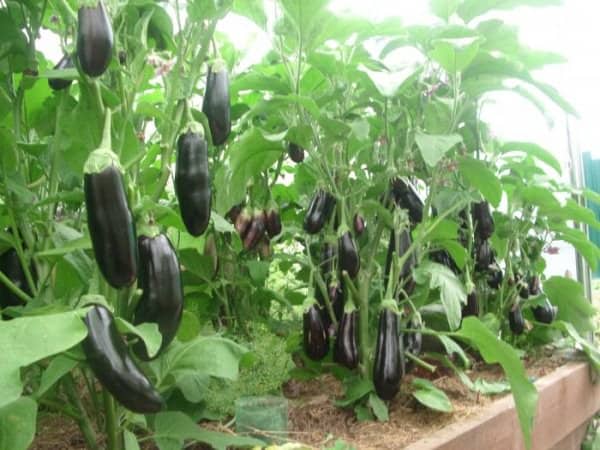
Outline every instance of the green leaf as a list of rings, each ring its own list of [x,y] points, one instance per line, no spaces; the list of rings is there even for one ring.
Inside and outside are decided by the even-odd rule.
[[[435,135],[427,134],[417,131],[415,135],[415,140],[423,158],[426,164],[433,168],[444,156],[449,150],[462,141],[462,137],[458,134],[444,135]]]
[[[353,378],[350,382],[346,387],[346,391],[343,398],[335,401],[335,404],[340,407],[346,407],[356,402],[362,398],[370,392],[373,392],[374,388],[372,381],[366,379],[360,378]]]
[[[115,321],[118,330],[122,333],[127,333],[132,334],[141,338],[150,357],[154,357],[157,353],[162,343],[162,336],[158,328],[158,323],[145,323],[135,326],[118,316]]]
[[[124,430],[124,444],[125,450],[140,450],[140,449],[136,435],[132,432],[128,430]]]
[[[48,366],[44,371],[41,378],[40,385],[34,396],[37,400],[41,397],[56,383],[65,375],[71,371],[79,363],[74,359],[63,355],[59,355],[52,359],[52,360]]]
[[[531,449],[533,422],[535,416],[538,394],[534,384],[528,379],[523,365],[515,349],[492,334],[486,326],[478,319],[474,317],[468,317],[463,320],[461,329],[455,335],[464,338],[479,351],[485,362],[489,364],[498,363],[502,366],[510,384],[513,395],[526,448]]]
[[[543,6],[560,5],[563,0],[464,0],[458,9],[458,14],[465,22],[469,22],[475,18],[493,10],[509,10],[521,6]]]
[[[500,182],[493,171],[489,169],[487,165],[482,161],[471,158],[463,158],[459,164],[459,169],[464,178],[474,187],[480,191],[486,200],[488,200],[496,209],[499,205],[502,197],[502,188]]]
[[[456,11],[459,4],[460,4],[460,0],[430,0],[430,8],[433,13],[434,14],[442,19],[447,21]]]
[[[443,335],[435,335],[440,341],[444,347],[448,356],[452,356],[454,354],[458,356],[462,362],[463,367],[468,368],[470,365],[470,361],[468,357],[462,348],[454,340],[447,336]]]
[[[577,346],[581,348],[588,358],[590,363],[597,373],[600,373],[600,352],[594,343],[581,336],[576,328],[572,324],[559,320],[557,320],[552,323],[552,327],[560,330],[574,341]]]
[[[451,330],[455,330],[460,326],[462,305],[466,303],[466,292],[463,285],[453,272],[447,266],[428,261],[421,264],[414,272],[415,281],[420,284],[424,284],[428,281],[430,289],[439,289],[442,304],[446,312],[447,319]]]
[[[383,422],[387,422],[389,419],[388,409],[385,403],[375,394],[371,393],[368,400],[368,404],[378,421]]]
[[[189,341],[197,337],[201,330],[201,325],[197,314],[184,310],[182,314],[182,319],[179,327],[177,331],[177,337],[180,341],[185,342]]]
[[[420,403],[429,408],[437,411],[449,413],[453,411],[452,404],[445,393],[428,380],[420,378],[414,378],[412,384],[416,389],[412,394]]]
[[[464,71],[471,63],[475,58],[478,52],[481,39],[478,35],[474,35],[470,30],[461,36],[434,39],[432,42],[433,48],[429,53],[429,57],[440,64],[449,75],[453,76],[457,73]]]
[[[17,318],[10,321],[2,322],[0,329],[0,354],[2,358],[0,365],[0,407],[12,402],[21,396],[22,384],[19,371],[21,367],[25,367],[44,358],[64,351],[74,346],[84,339],[87,334],[87,330],[80,316],[79,310],[70,312]]]
[[[156,414],[154,424],[155,433],[154,438],[160,450],[182,449],[185,440],[193,440],[207,444],[216,450],[226,450],[231,447],[261,447],[265,445],[263,441],[253,438],[240,436],[228,433],[222,433],[205,429],[196,424],[190,417],[181,412],[168,411]]]
[[[512,141],[514,142],[505,142],[500,148],[500,153],[522,152],[527,154],[553,168],[558,174],[562,174],[560,162],[556,159],[552,153],[538,145],[533,143]]]
[[[594,331],[594,327],[593,318],[597,312],[585,295],[583,286],[577,281],[567,278],[557,276],[553,276],[545,281],[543,285],[543,289],[551,303],[558,307],[558,312],[557,319],[571,323],[575,328],[581,332]]]
[[[264,2],[261,0],[234,0],[233,5],[233,12],[248,18],[265,31],[267,31],[267,18],[264,9]]]
[[[29,397],[21,397],[19,399],[0,408],[0,449],[13,450],[27,450],[33,441],[36,429],[37,409],[37,403]]]

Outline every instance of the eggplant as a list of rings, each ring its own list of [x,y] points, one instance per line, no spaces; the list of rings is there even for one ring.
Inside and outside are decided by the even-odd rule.
[[[246,208],[239,213],[236,217],[234,224],[234,226],[239,235],[242,240],[244,240],[249,230],[253,220],[253,216],[250,210]]]
[[[475,236],[481,240],[487,240],[493,233],[495,228],[493,219],[488,202],[486,200],[481,202],[472,204],[471,208],[472,218],[474,227]]]
[[[269,237],[272,238],[280,234],[282,230],[282,226],[281,219],[280,215],[278,211],[274,209],[270,209],[266,214],[266,230]]]
[[[10,248],[0,255],[0,271],[19,288],[28,295],[32,294],[19,258],[16,249]],[[12,306],[19,306],[25,303],[18,297],[6,286],[0,282],[0,310]],[[3,313],[2,318],[7,320],[11,318]],[[31,273],[35,278],[35,273],[31,265]]]
[[[348,368],[349,369],[354,369],[358,366],[359,358],[357,346],[357,318],[358,312],[354,310],[350,312],[345,312],[342,316],[339,326],[336,340],[334,345],[333,360],[339,364]]]
[[[354,278],[358,275],[360,268],[360,256],[355,242],[349,230],[339,238],[338,249],[339,267],[341,271],[347,271],[350,278]]]
[[[289,142],[287,147],[287,151],[289,156],[292,161],[296,163],[300,163],[304,161],[305,155],[305,150],[301,147],[295,143]]]
[[[161,346],[157,354],[152,358],[148,355],[145,345],[141,342],[136,343],[133,348],[138,357],[146,361],[156,358],[171,342],[175,337],[181,321],[184,301],[183,287],[178,257],[171,243],[165,234],[161,234],[154,237],[141,236],[138,240],[139,262],[138,286],[142,291],[142,295],[136,307],[133,318],[133,324],[138,325],[142,323],[157,323],[162,339]]]
[[[323,242],[321,249],[321,257],[319,265],[320,265],[322,275],[324,280],[329,280],[334,270],[335,257],[336,253],[336,247],[334,244],[327,242]]]
[[[477,292],[474,290],[467,295],[467,301],[466,305],[462,309],[462,317],[464,318],[470,316],[479,316],[479,311],[480,311],[479,307],[478,298]]]
[[[404,354],[409,353],[414,356],[419,356],[422,350],[422,334],[419,330],[420,326],[411,320],[406,325],[406,329],[415,331],[408,331],[401,334],[401,339],[404,351]],[[404,373],[408,373],[413,368],[414,364],[410,358],[404,358]]]
[[[375,352],[375,359],[373,367],[373,380],[376,392],[379,397],[384,400],[390,400],[398,393],[400,381],[403,375],[403,364],[402,341],[399,337],[398,332],[398,319],[396,313],[388,308],[385,308],[380,311],[378,329],[377,342]]]
[[[303,315],[303,339],[305,354],[312,360],[318,361],[322,359],[327,355],[329,348],[329,339],[327,331],[324,325],[318,308],[316,305],[312,305]]]
[[[517,304],[510,309],[508,314],[509,322],[509,326],[513,334],[518,335],[523,334],[525,327],[525,323],[520,306]]]
[[[84,320],[89,333],[82,343],[82,347],[88,363],[94,374],[101,384],[118,402],[131,411],[143,414],[155,413],[161,410],[163,403],[162,398],[131,356],[127,346],[118,332],[112,315],[108,309],[101,305],[94,305],[87,313]]]
[[[264,215],[262,211],[258,211],[253,214],[252,220],[243,240],[243,245],[246,250],[253,250],[261,240],[265,234],[265,219]]]
[[[398,249],[398,256],[401,257],[406,253],[412,244],[412,240],[410,232],[408,229],[403,229],[399,236],[398,248],[396,248],[396,233],[392,230],[390,234],[390,241],[389,241],[384,272],[384,287],[387,287],[389,276],[391,270],[393,259],[393,253]],[[406,260],[400,270],[399,278],[401,281],[401,287],[407,295],[411,295],[415,288],[416,284],[412,276],[412,270],[415,266],[417,261],[414,251]]]
[[[548,324],[552,323],[555,319],[558,311],[557,307],[553,306],[546,298],[543,305],[535,306],[532,309],[533,315],[537,321],[543,323]]]
[[[413,225],[422,222],[424,205],[423,201],[417,193],[416,190],[412,184],[400,178],[396,178],[391,181],[392,197],[396,205],[401,208],[407,210],[410,220]]]
[[[187,231],[193,236],[201,236],[207,228],[210,220],[212,193],[208,162],[207,143],[202,134],[191,130],[195,126],[191,126],[190,130],[180,135],[177,141],[177,156],[174,181],[176,194],[179,204],[182,218]],[[200,129],[199,124],[196,129]]]
[[[536,275],[533,275],[529,277],[528,282],[528,292],[530,296],[536,296],[540,294],[541,292],[540,278]]]
[[[218,145],[225,143],[231,131],[229,77],[225,63],[223,60],[217,60],[208,70],[205,92],[202,107],[202,111],[206,116],[208,120],[213,144]]]
[[[475,270],[479,272],[483,272],[487,271],[494,260],[494,255],[488,240],[486,239],[482,240],[476,239],[475,242]]]
[[[319,189],[312,198],[305,216],[303,225],[306,232],[310,234],[316,234],[320,232],[331,217],[336,205],[336,200],[334,196],[327,192],[321,189]]]
[[[497,265],[493,263],[490,267],[490,269],[487,275],[487,283],[490,288],[494,289],[498,289],[502,283],[503,279],[503,273],[501,269]]]
[[[71,85],[73,80],[69,79],[55,78],[48,78],[48,84],[51,89],[55,91],[63,90],[67,88]],[[67,54],[65,54],[58,63],[54,66],[53,70],[60,70],[64,69],[73,68],[74,66],[71,56]]]
[[[98,1],[97,5],[93,7],[81,6],[78,11],[77,54],[81,70],[87,75],[91,77],[97,77],[103,74],[109,66],[112,57],[113,43],[113,30],[107,13],[102,1]]]
[[[459,275],[460,271],[455,261],[446,249],[439,249],[434,251],[430,252],[429,256],[430,260],[437,263],[445,266],[451,270],[454,274]]]
[[[361,235],[364,232],[365,228],[365,222],[362,216],[357,213],[357,214],[354,215],[353,220],[353,224],[354,232],[357,237]]]

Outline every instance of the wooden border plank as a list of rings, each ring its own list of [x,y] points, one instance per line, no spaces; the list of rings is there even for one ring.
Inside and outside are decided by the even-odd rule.
[[[589,366],[585,363],[569,363],[535,382],[539,394],[539,398],[533,432],[533,450],[549,450],[564,441],[568,441],[571,434],[579,432],[581,428],[600,408],[600,384],[594,385],[590,381]],[[462,450],[475,449],[498,450],[520,450],[524,449],[520,428],[512,396],[509,395],[485,407],[477,415],[462,422],[450,425],[430,436],[408,446],[406,450]]]

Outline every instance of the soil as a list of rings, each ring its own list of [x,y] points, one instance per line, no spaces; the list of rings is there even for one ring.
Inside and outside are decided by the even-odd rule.
[[[434,375],[419,367],[403,380],[401,391],[389,405],[389,422],[357,421],[353,411],[335,406],[335,400],[343,397],[343,385],[329,373],[308,381],[291,380],[284,387],[284,395],[289,399],[289,441],[302,443],[307,448],[332,448],[338,440],[355,449],[400,449],[450,424],[477,414],[481,407],[495,400],[498,396],[483,396],[472,391],[448,371],[439,368]],[[41,413],[38,422],[38,432],[30,450],[85,450],[85,444],[76,423],[67,417]],[[453,413],[439,413],[426,408],[419,404],[410,393],[409,387],[414,376],[430,379],[437,386],[445,391],[453,405]],[[551,372],[566,361],[561,356],[539,356],[524,363],[530,377],[537,379]],[[479,378],[488,381],[498,381],[504,378],[500,366],[488,366],[478,363],[467,373],[472,380]],[[232,431],[219,423],[208,423],[202,425],[217,431]],[[145,442],[141,449],[146,450],[156,449],[150,442]],[[199,445],[191,448],[199,450],[207,447]]]

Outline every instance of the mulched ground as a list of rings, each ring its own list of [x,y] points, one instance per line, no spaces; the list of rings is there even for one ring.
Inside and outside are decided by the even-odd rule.
[[[477,414],[481,407],[493,401],[494,397],[479,395],[467,389],[458,379],[442,369],[433,377],[421,369],[406,377],[402,390],[389,405],[390,420],[386,422],[359,422],[355,419],[353,411],[341,409],[335,406],[334,401],[343,396],[343,387],[339,381],[329,374],[310,381],[292,380],[284,386],[284,394],[289,400],[289,441],[304,443],[307,448],[333,447],[336,440],[342,440],[357,449],[399,449],[447,425]],[[38,422],[38,433],[30,450],[82,450],[86,448],[76,423],[69,418],[41,413]],[[431,378],[434,384],[444,390],[452,402],[454,411],[448,414],[434,412],[420,405],[412,396],[406,387],[414,376]],[[528,376],[539,378],[551,372],[565,362],[559,357],[544,356],[526,362]],[[492,367],[478,364],[468,373],[471,379],[481,378],[487,381],[497,381],[503,378],[502,370],[497,366]],[[221,423],[209,423],[202,425],[215,430],[232,432]],[[146,441],[141,448],[148,450],[156,448]],[[194,450],[201,450],[204,446],[193,446]]]

